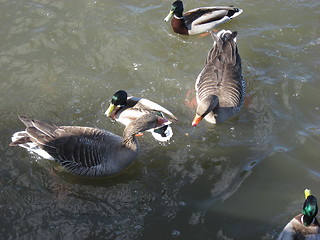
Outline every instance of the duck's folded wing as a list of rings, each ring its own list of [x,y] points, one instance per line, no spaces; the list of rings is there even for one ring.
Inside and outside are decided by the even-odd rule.
[[[178,120],[176,116],[168,110],[165,108],[154,102],[144,98],[143,98],[139,100],[134,107],[135,108],[139,108],[147,110],[152,110],[161,112],[167,115],[171,118],[175,120]]]
[[[207,7],[197,8],[189,11],[184,14],[185,25],[187,26],[192,25],[204,24],[210,22],[219,20],[223,18],[228,15],[228,13],[231,9],[231,11],[235,9],[234,7],[225,7],[217,6],[215,7]]]

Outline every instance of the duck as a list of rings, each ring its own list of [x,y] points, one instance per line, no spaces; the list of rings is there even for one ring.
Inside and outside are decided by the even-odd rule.
[[[294,217],[284,228],[276,240],[283,240],[304,239],[304,240],[311,239],[320,239],[320,226],[316,216],[318,212],[317,200],[315,196],[312,195],[310,189],[305,189],[304,193],[305,199],[302,210],[302,213]]]
[[[166,118],[171,122],[179,120],[170,111],[156,103],[150,100],[144,98],[132,97],[128,97],[126,90],[118,90],[111,98],[109,107],[105,112],[105,116],[110,118],[115,121],[123,124],[126,126],[136,119],[146,114],[150,113]],[[173,135],[172,128],[168,125],[166,125],[161,128],[151,129],[149,130],[154,138],[159,141],[164,142],[169,140]]]
[[[169,120],[152,114],[146,114],[133,121],[124,129],[122,137],[107,131],[91,127],[73,126],[61,126],[51,125],[47,123],[24,116],[19,116],[19,118],[26,127],[25,130],[14,133],[11,140],[10,146],[19,146],[46,159],[53,160],[59,163],[66,170],[74,174],[87,177],[100,177],[111,176],[119,173],[130,165],[137,156],[139,149],[139,144],[136,138],[135,134],[145,131],[151,128],[158,128],[170,124]]]
[[[219,25],[228,21],[240,15],[243,11],[242,9],[231,6],[222,6],[202,7],[196,8],[183,13],[184,9],[182,1],[175,1],[172,5],[169,13],[164,19],[165,23],[171,20],[171,24],[174,32],[179,34],[186,35],[192,35],[204,33],[212,30]]]
[[[216,124],[224,121],[230,118],[240,111],[240,109],[243,103],[245,92],[245,81],[242,76],[241,59],[238,50],[236,40],[237,32],[223,29],[217,33],[211,32],[211,34],[214,40],[213,46],[209,51],[203,68],[197,78],[195,85],[197,106],[196,107],[196,113],[191,126],[197,126],[203,119],[212,124]]]

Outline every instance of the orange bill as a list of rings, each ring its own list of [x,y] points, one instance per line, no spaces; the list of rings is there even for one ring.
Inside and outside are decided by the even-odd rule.
[[[193,120],[192,125],[193,127],[198,125],[203,118],[204,117],[202,117],[197,114],[196,114]]]

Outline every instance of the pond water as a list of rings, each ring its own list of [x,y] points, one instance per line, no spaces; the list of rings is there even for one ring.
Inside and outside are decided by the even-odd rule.
[[[1,0],[0,5],[0,101],[0,191],[0,239],[244,239],[275,239],[287,222],[301,210],[304,199],[303,190],[308,187],[320,200],[320,167],[319,163],[320,135],[320,29],[320,2],[315,0],[269,1],[234,0],[231,4],[245,10],[239,17],[217,28],[238,31],[237,40],[247,87],[245,105],[237,116],[217,126],[203,122],[196,128],[190,127],[195,110],[185,105],[186,94],[192,89],[213,42],[210,36],[182,36],[174,34],[169,24],[163,21],[171,6],[172,1],[134,0],[81,0],[57,1],[41,0],[17,1]],[[104,114],[113,93],[123,88],[131,95],[150,99],[166,107],[178,117],[179,121],[172,124],[174,135],[168,143],[158,143],[149,133],[140,138],[141,151],[136,161],[120,174],[113,177],[98,179],[81,178],[57,169],[56,164],[31,155],[22,148],[9,147],[11,135],[24,127],[16,116],[24,115],[58,125],[93,126],[122,135],[123,127],[105,118]],[[184,1],[185,11],[200,6],[227,5],[225,1],[197,1]]]

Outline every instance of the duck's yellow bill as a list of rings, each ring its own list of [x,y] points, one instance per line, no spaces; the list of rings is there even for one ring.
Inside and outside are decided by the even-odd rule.
[[[167,22],[173,17],[174,13],[174,11],[170,10],[169,14],[167,16],[164,20],[166,22]]]
[[[115,105],[111,103],[105,113],[106,116],[109,117],[110,117],[115,108]]]
[[[310,189],[305,189],[304,193],[305,195],[305,199],[309,198],[308,197],[309,195],[310,197],[311,193]]]

